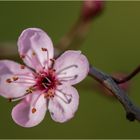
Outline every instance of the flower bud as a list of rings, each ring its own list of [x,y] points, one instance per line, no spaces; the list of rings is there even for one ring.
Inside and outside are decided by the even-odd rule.
[[[103,10],[104,6],[104,2],[100,0],[84,0],[82,8],[82,15],[81,15],[83,19],[83,20],[87,21],[92,19],[96,16]]]

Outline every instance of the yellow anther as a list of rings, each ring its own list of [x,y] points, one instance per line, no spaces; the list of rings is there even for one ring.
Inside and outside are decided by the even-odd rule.
[[[32,93],[33,92],[32,89],[30,89],[30,88],[25,91],[28,93]]]
[[[35,88],[31,87],[27,89],[26,92],[28,93],[32,93],[34,89]]]

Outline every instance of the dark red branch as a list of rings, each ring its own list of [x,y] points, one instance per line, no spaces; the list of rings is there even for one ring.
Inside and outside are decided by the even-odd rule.
[[[132,71],[132,72],[122,79],[117,79],[113,77],[112,77],[114,81],[118,84],[121,84],[126,82],[130,80],[137,75],[140,71],[140,64],[137,68]]]

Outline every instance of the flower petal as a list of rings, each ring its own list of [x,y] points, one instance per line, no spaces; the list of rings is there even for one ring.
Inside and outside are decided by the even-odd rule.
[[[1,60],[0,63],[0,95],[5,97],[8,98],[14,98],[23,96],[26,92],[26,91],[29,87],[33,85],[34,82],[33,75],[32,71],[26,67],[17,63],[13,61],[7,60]],[[28,81],[29,77],[30,77],[32,78],[31,82],[29,79]],[[11,82],[12,80],[16,80],[12,82]],[[26,78],[24,77],[27,77],[27,80]],[[18,79],[15,78],[20,78]]]
[[[53,58],[54,53],[53,46],[52,42],[48,35],[42,30],[38,28],[29,28],[25,30],[21,33],[21,34],[18,40],[18,47],[19,53],[24,62],[30,67],[34,69],[39,71],[40,70],[44,67],[47,69],[48,66],[50,62],[49,60]]]
[[[24,98],[20,103],[13,108],[12,113],[12,117],[15,122],[16,123],[21,126],[24,127],[32,127],[38,125],[44,118],[47,110],[46,99],[45,100],[44,95],[39,92],[34,92],[36,93],[33,93]]]
[[[66,122],[67,121],[73,117],[75,112],[77,111],[79,103],[79,96],[77,91],[74,87],[70,86],[62,86],[56,91],[55,95],[56,94],[54,98],[50,99],[48,107],[49,110],[52,118],[54,121],[62,123],[62,122]]]
[[[83,54],[82,55],[80,51],[67,51],[59,57],[56,61],[54,67],[55,70],[59,80],[61,81],[59,82],[64,82],[64,83],[68,82],[69,84],[73,85],[80,82],[81,81],[86,77],[89,71],[89,64],[87,59]]]

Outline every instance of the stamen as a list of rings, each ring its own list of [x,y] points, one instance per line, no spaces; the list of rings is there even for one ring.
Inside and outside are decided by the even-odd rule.
[[[41,48],[42,51],[47,53],[47,58],[45,62],[44,61],[44,66],[47,70],[48,69],[49,63],[49,53],[47,49],[48,48]]]
[[[59,77],[58,75],[58,79],[61,80],[73,80],[77,78],[78,76],[79,75],[76,75],[72,76],[67,76]]]
[[[55,95],[61,99],[67,104],[71,103],[72,97],[72,95],[71,94],[67,94],[65,93],[61,90],[57,89],[58,92],[61,93],[62,96],[63,94],[64,98],[57,94]],[[68,99],[68,95],[69,97],[71,99]]]
[[[44,83],[41,84],[46,88],[48,88],[48,86]]]
[[[32,113],[35,113],[37,111],[36,108],[32,108]]]
[[[40,98],[45,95],[43,93],[39,95],[38,96],[37,98],[35,99],[35,101],[33,102],[32,106],[33,106],[32,112],[33,111],[32,113],[35,111],[36,112],[36,110],[35,110],[36,108],[35,107],[37,102],[39,101]],[[34,109],[35,108],[35,109]],[[33,110],[34,110],[34,111]]]
[[[50,89],[50,91],[49,89],[47,93],[44,93],[44,98],[45,98],[49,99],[54,97],[54,89]]]
[[[14,80],[12,81],[16,81],[20,78],[16,77],[11,78]]]
[[[32,75],[24,74],[17,74],[12,77],[13,81],[17,81],[18,80],[26,82],[26,81],[29,82],[35,82],[35,80],[33,76]]]
[[[35,84],[35,81],[31,82],[32,81],[23,81],[25,82],[21,81],[12,81],[12,83],[16,83],[27,84]]]
[[[10,103],[11,102],[18,101],[26,97],[27,94],[26,94],[22,96],[17,98],[9,98]]]
[[[39,60],[38,55],[36,55],[35,51],[33,50],[31,55],[35,56],[35,55],[37,56],[33,58],[35,59],[32,59],[32,57],[28,55],[26,55],[26,60],[27,58],[29,62],[30,61],[32,65],[32,66],[36,68],[36,62],[34,61],[37,61],[38,65],[42,68],[43,67]],[[25,58],[25,55],[24,56]]]
[[[19,80],[27,80],[33,82],[36,80],[31,77],[25,76],[19,76],[19,78],[18,76]]]
[[[76,65],[71,65],[62,69],[56,73],[58,75],[62,73],[64,71],[68,69],[74,68],[78,68],[78,66]]]
[[[28,94],[33,92],[34,88],[35,87],[30,87],[30,88],[26,90],[26,92],[23,96],[15,98],[9,98],[8,100],[11,102],[20,100],[26,97],[27,94],[28,96]]]
[[[25,57],[25,55],[20,55],[20,58],[24,59]]]
[[[7,79],[6,81],[7,83],[11,83],[13,81],[11,79]]]
[[[25,69],[25,66],[23,65],[20,66],[21,69]]]
[[[28,93],[32,93],[34,89],[35,88],[31,87],[25,91]]]
[[[42,48],[41,47],[42,51],[47,51],[47,48]]]
[[[64,101],[63,102],[65,102],[66,104],[69,104],[72,101],[67,99],[66,98],[64,99],[64,98],[63,98],[57,94],[56,94],[57,97]],[[65,99],[66,99],[66,100]]]
[[[25,75],[18,74],[17,75],[15,76],[14,76],[11,78],[6,79],[6,82],[9,83],[16,83],[29,84],[35,84],[35,79],[34,81],[33,77],[29,77]],[[16,76],[18,75],[19,75],[20,76]]]
[[[49,78],[45,77],[46,80],[50,83],[51,83],[51,80]]]
[[[50,59],[51,63],[52,61],[51,68],[53,68],[55,63],[55,59]]]
[[[37,54],[33,51],[32,54],[34,56]]]

